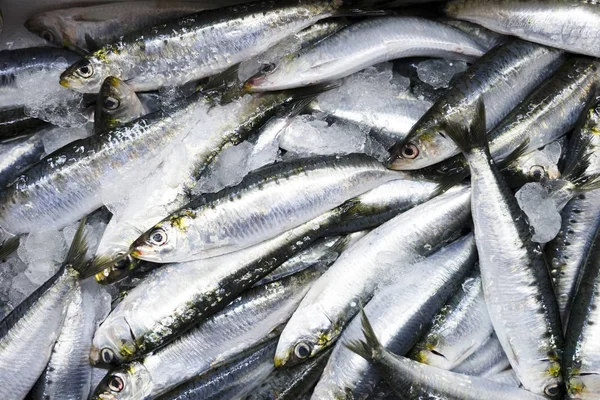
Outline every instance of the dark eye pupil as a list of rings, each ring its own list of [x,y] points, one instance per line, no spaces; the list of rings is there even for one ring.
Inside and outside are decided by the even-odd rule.
[[[275,65],[271,63],[269,64],[267,64],[262,68],[262,72],[267,73],[272,71],[273,69],[274,71]]]
[[[45,40],[50,41],[52,40],[52,35],[48,32],[44,32],[42,36]]]
[[[118,105],[116,101],[113,99],[109,97],[107,97],[106,99],[105,97],[104,104],[105,108],[109,109],[113,109],[117,108]]]
[[[83,66],[80,68],[80,72],[84,74],[88,74],[89,72],[89,68],[87,66]]]
[[[412,156],[414,154],[414,150],[410,147],[406,147],[404,150],[405,155],[410,156]]]
[[[156,233],[152,235],[152,239],[156,242],[161,242],[163,238],[162,234],[158,233]]]
[[[120,378],[114,377],[110,380],[109,384],[109,388],[114,391],[116,391],[118,392],[122,390],[123,386],[122,381],[121,382]]]
[[[108,363],[110,362],[112,358],[110,352],[106,350],[105,349],[102,353],[102,357],[104,362]]]
[[[303,358],[307,356],[308,356],[309,351],[307,346],[303,345],[301,345],[300,347],[299,345],[298,352],[299,356]]]

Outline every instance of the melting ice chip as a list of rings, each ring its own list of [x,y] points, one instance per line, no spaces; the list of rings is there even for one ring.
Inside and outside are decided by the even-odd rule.
[[[440,59],[431,59],[420,62],[417,67],[417,73],[420,80],[430,85],[436,89],[443,88],[447,88],[452,78],[457,74],[466,70],[467,66],[466,62]]]
[[[561,225],[561,217],[556,199],[548,189],[540,183],[536,182],[526,184],[517,192],[515,196],[522,211],[526,214],[533,232],[532,241],[539,243],[546,243],[553,239],[559,232]]]

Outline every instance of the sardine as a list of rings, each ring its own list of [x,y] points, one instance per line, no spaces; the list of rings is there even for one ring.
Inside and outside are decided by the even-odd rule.
[[[96,107],[94,115],[94,131],[98,133],[124,125],[139,118],[148,113],[148,111],[144,106],[136,94],[126,83],[115,77],[107,77],[104,81],[102,85],[96,101]]]
[[[485,49],[474,41],[470,36],[456,29],[441,23],[417,17],[386,17],[366,20],[352,25],[311,47],[305,49],[293,56],[284,57],[277,63],[268,65],[258,74],[246,81],[244,87],[250,91],[264,91],[279,90],[317,84],[342,78],[372,65],[398,58],[425,56],[474,61],[485,53]]]
[[[382,285],[385,280],[409,270],[409,265],[422,256],[426,256],[448,241],[456,237],[470,215],[469,205],[470,193],[468,188],[463,187],[450,193],[442,195],[403,213],[372,231],[346,250],[310,290],[286,326],[280,338],[275,359],[276,366],[292,365],[314,356],[333,344],[345,326],[357,312],[359,304],[368,302],[378,285]]]
[[[47,125],[47,122],[40,119],[28,116],[23,107],[18,107],[16,108],[0,108],[0,140],[7,140],[27,134],[34,129]]]
[[[600,227],[600,190],[594,190],[589,192],[580,194],[569,202],[562,212],[562,222],[561,229],[555,239],[547,244],[545,251],[547,261],[551,268],[556,293],[564,328],[566,329],[571,306],[576,293],[581,269],[592,245],[594,236]],[[572,136],[567,157],[580,168],[585,167],[581,173],[589,176],[600,172],[600,138],[597,134],[600,121],[600,104],[596,102],[582,114],[582,118]]]
[[[458,291],[438,313],[433,319],[432,325],[410,352],[410,357],[420,362],[450,371],[466,359],[487,341],[493,330],[483,295],[480,274],[476,273],[465,281]]]
[[[509,0],[456,0],[449,3],[445,8],[446,14],[454,18],[467,20],[484,26],[496,32],[516,36],[532,42],[543,44],[573,52],[600,58],[600,47],[597,43],[600,39],[600,33],[597,28],[600,21],[600,9],[595,1],[565,0],[537,0],[531,1]]]
[[[196,377],[159,397],[159,400],[209,400],[242,399],[257,389],[263,381],[267,379],[274,369],[272,360],[276,346],[276,339],[254,351],[248,356],[240,359]]]
[[[88,277],[90,272],[86,267],[84,258],[87,250],[86,238],[83,230],[85,221],[81,222],[72,243],[66,259],[62,266],[56,274],[39,288],[0,322],[0,392],[6,397],[12,399],[24,399],[27,394],[44,370],[51,357],[52,349],[58,337],[69,305],[79,287],[79,280]]]
[[[590,252],[584,262],[582,269],[580,282],[577,293],[574,297],[567,327],[564,363],[564,374],[568,391],[568,399],[595,399],[600,395],[600,381],[598,373],[600,362],[598,349],[600,334],[598,322],[598,292],[600,284],[600,236],[596,233]]]
[[[366,316],[363,311],[362,316],[363,333],[366,339],[347,343],[348,348],[367,360],[377,365],[387,381],[401,398],[415,399],[428,398],[440,398],[452,400],[479,400],[532,399],[542,400],[546,397],[512,386],[505,385],[483,378],[465,375],[437,368],[394,354],[381,345]]]
[[[84,55],[91,51],[97,50],[101,46],[117,41],[121,37],[138,30],[160,24],[214,7],[218,3],[207,1],[171,1],[167,2],[157,1],[132,1],[124,3],[99,4],[90,6],[67,8],[45,12],[28,19],[25,23],[25,27],[31,32],[36,34],[52,44],[65,47]],[[227,0],[222,5],[230,5],[237,1]]]
[[[474,227],[485,299],[494,329],[511,364],[524,388],[532,392],[552,398],[560,397],[562,390],[561,363],[563,338],[558,307],[553,290],[551,278],[540,247],[532,242],[528,224],[513,195],[490,156],[487,141],[483,100],[479,100],[467,126],[463,126],[465,120],[447,123],[445,130],[461,149],[470,165],[472,192],[472,208]]]
[[[380,334],[382,346],[397,354],[406,354],[424,331],[435,314],[461,283],[468,272],[473,269],[477,257],[473,235],[469,235],[449,245],[420,262],[410,267],[407,272],[389,286],[377,291],[365,308],[365,313],[369,314]],[[321,378],[313,394],[313,399],[366,398],[373,393],[380,377],[370,363],[345,347],[346,342],[361,338],[360,319],[356,317],[343,332],[334,349]]]
[[[480,25],[479,25],[465,21],[446,18],[441,20],[446,24],[454,27],[468,34],[478,43],[488,51],[501,44],[505,44],[511,40],[509,36],[502,35],[487,29]]]
[[[375,160],[365,155],[349,155],[344,157],[326,156],[287,161],[265,167],[246,176],[240,184],[217,193],[200,197],[164,219],[145,233],[132,244],[131,253],[134,257],[144,260],[158,262],[180,262],[217,256],[251,246],[301,224],[338,205],[383,183],[400,177],[393,171],[388,170]]]
[[[251,290],[238,298],[224,309],[198,325],[176,341],[144,358],[110,372],[97,388],[92,398],[96,400],[105,399],[148,399],[155,398],[184,382],[196,376],[223,365],[235,358],[247,354],[248,350],[276,337],[311,284],[321,274],[316,270],[310,269],[296,275]]]
[[[114,43],[106,45],[68,68],[61,76],[61,85],[82,92],[97,92],[103,80],[108,76],[115,76],[127,81],[135,91],[146,91],[168,86],[177,86],[219,73],[236,64],[263,52],[286,37],[307,27],[322,19],[342,14],[363,14],[356,10],[356,2],[347,8],[345,1],[334,2],[318,0],[304,1],[291,0],[282,2],[257,2],[210,11],[205,11],[126,35]]]
[[[452,371],[464,374],[486,377],[494,375],[510,367],[509,361],[496,335],[492,334],[479,348],[461,363],[452,369]]]
[[[560,65],[565,58],[560,51],[517,40],[493,49],[473,64],[468,70],[453,81],[446,92],[414,126],[406,139],[393,146],[391,150],[391,169],[417,169],[435,164],[459,153],[457,146],[448,138],[443,126],[444,122],[457,113],[464,113],[482,96],[488,108],[486,125],[491,129],[505,117],[530,92],[546,80]]]

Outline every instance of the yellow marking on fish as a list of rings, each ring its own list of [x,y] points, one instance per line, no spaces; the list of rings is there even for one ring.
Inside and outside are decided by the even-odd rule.
[[[561,372],[561,370],[560,363],[556,362],[552,362],[551,366],[550,366],[546,372],[550,375],[554,377],[559,377]]]
[[[186,232],[187,229],[186,216],[182,215],[180,216],[172,216],[170,219],[170,223],[172,227],[174,227],[178,228],[181,232]]]
[[[423,351],[419,351],[415,356],[415,360],[421,363],[428,364],[428,358],[425,352]]]
[[[126,343],[123,343],[119,350],[119,353],[124,356],[130,356],[134,354],[136,350],[136,348],[134,344],[129,342],[124,342]]]
[[[592,128],[591,129],[591,133],[596,136],[600,136],[600,129],[598,127],[594,127]]]

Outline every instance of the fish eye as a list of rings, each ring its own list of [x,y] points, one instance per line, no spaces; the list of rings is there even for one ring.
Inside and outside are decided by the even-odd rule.
[[[403,158],[412,159],[416,158],[419,154],[419,150],[416,145],[412,144],[413,143],[408,143],[402,148],[402,152],[401,153]]]
[[[266,63],[268,64],[263,64],[260,70],[261,73],[267,74],[272,72],[276,69],[276,65],[273,63]]]
[[[294,351],[295,356],[299,359],[305,359],[310,355],[311,351],[311,349],[309,345],[303,342],[300,342],[295,346]]]
[[[84,62],[76,71],[77,74],[83,78],[88,78],[92,76],[94,72],[93,73],[93,68],[91,64],[88,62]]]
[[[103,348],[101,352],[101,357],[103,362],[108,364],[113,362],[114,360],[114,353],[111,349],[107,348]]]
[[[107,385],[109,389],[113,392],[114,392],[118,393],[122,391],[124,387],[124,383],[122,379],[118,376],[113,376],[109,378]]]
[[[547,396],[552,397],[558,395],[560,392],[560,388],[558,384],[553,384],[549,385],[544,388],[544,392]]]
[[[43,39],[49,42],[54,42],[55,40],[54,34],[48,30],[44,30],[43,32],[42,30],[41,36]]]
[[[535,165],[530,168],[529,174],[532,179],[537,182],[541,181],[546,175],[546,171],[545,170],[542,166],[539,165]]]
[[[152,244],[159,245],[164,245],[167,241],[167,235],[165,231],[161,228],[157,228],[153,230],[152,230],[149,235],[149,240]]]
[[[120,105],[120,101],[114,97],[108,96],[104,98],[103,103],[104,108],[108,110],[113,110],[117,109]]]

